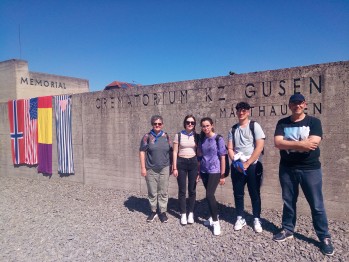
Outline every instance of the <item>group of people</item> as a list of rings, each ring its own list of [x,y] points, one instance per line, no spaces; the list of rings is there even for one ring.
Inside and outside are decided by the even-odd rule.
[[[195,223],[194,209],[196,200],[196,185],[201,179],[205,188],[210,217],[204,222],[205,226],[212,227],[214,235],[221,235],[221,230],[215,193],[218,185],[225,185],[226,154],[232,160],[231,169],[231,174],[236,212],[236,221],[234,225],[234,230],[239,231],[247,224],[244,215],[244,192],[246,183],[251,200],[254,232],[262,233],[260,188],[262,183],[262,166],[259,159],[264,149],[265,135],[260,124],[249,119],[251,106],[245,102],[239,102],[236,106],[236,111],[238,122],[229,130],[228,135],[227,148],[223,137],[215,133],[213,120],[207,116],[200,120],[201,133],[197,133],[195,129],[197,124],[196,118],[192,115],[185,116],[183,123],[183,130],[177,133],[172,142],[167,133],[163,131],[164,123],[163,119],[159,114],[151,117],[152,130],[143,136],[139,149],[140,153],[141,175],[145,177],[148,191],[148,197],[151,209],[147,222],[153,222],[158,216],[161,222],[168,222],[167,211],[169,175],[176,177],[178,184],[178,197],[180,216],[180,224],[185,225]],[[322,128],[320,120],[305,113],[306,103],[304,96],[298,92],[290,97],[288,106],[292,114],[278,121],[274,135],[274,144],[280,151],[279,178],[282,191],[283,206],[282,227],[280,231],[273,236],[273,240],[279,242],[293,238],[296,222],[296,206],[300,185],[310,206],[314,228],[321,244],[320,249],[324,255],[334,255],[334,250],[328,228],[328,222],[324,205],[322,190],[322,176],[319,145],[322,138]],[[188,189],[188,206],[185,198]]]

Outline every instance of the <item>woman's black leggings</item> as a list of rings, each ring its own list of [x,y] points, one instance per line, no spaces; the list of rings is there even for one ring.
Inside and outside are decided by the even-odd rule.
[[[218,186],[220,179],[221,174],[219,173],[200,173],[201,178],[203,182],[204,186],[206,190],[206,198],[208,202],[209,208],[213,221],[217,221],[218,219],[218,209],[217,202],[215,196],[215,192]]]
[[[189,212],[193,212],[196,199],[196,180],[198,171],[198,167],[197,156],[190,158],[186,158],[178,157],[177,160],[178,178],[177,176],[178,188],[178,194],[180,213],[184,215],[187,211],[186,206],[186,188],[187,176],[188,178],[188,194],[189,198],[188,209]]]

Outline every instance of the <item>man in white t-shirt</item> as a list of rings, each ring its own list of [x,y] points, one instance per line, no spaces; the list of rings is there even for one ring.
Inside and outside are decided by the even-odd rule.
[[[246,224],[244,217],[244,190],[246,183],[251,198],[253,215],[254,217],[254,230],[259,233],[263,231],[260,219],[261,209],[260,186],[260,182],[256,170],[257,162],[264,146],[265,135],[260,125],[256,122],[253,123],[254,137],[250,125],[250,121],[249,119],[251,106],[245,102],[239,102],[236,107],[239,123],[230,129],[228,136],[228,152],[229,156],[233,161],[231,174],[233,186],[234,196],[237,218],[234,228],[236,230],[241,230]]]

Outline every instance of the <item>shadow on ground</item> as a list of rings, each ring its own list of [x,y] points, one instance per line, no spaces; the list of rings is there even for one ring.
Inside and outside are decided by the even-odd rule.
[[[132,212],[140,212],[147,216],[149,215],[150,211],[149,203],[147,198],[143,198],[134,196],[130,196],[124,203],[125,207]],[[205,199],[196,201],[195,210],[195,222],[201,224],[210,216],[209,213],[208,205]],[[227,222],[234,225],[236,217],[236,211],[233,207],[223,204],[218,203],[219,215],[219,219]],[[175,218],[180,219],[180,215],[178,205],[178,200],[173,198],[169,198],[168,205],[168,214]],[[274,233],[278,232],[278,227],[272,222],[264,218],[261,219],[263,226],[264,230]],[[245,212],[245,218],[249,227],[253,227],[253,217],[251,213]],[[296,237],[302,240],[307,241],[307,237],[300,234],[295,234],[295,238]]]
[[[132,212],[139,212],[144,213],[145,217],[149,215],[150,211],[149,203],[147,198],[143,198],[134,196],[130,196],[124,203],[125,207]],[[218,203],[219,215],[219,219],[228,223],[234,225],[236,217],[236,208],[223,204]],[[196,201],[195,208],[195,222],[201,224],[210,216],[209,213],[208,205],[205,199],[201,199]],[[180,219],[180,214],[178,206],[178,200],[174,198],[169,198],[168,205],[168,214],[176,219]],[[277,233],[280,229],[272,222],[265,218],[261,218],[263,230],[267,231],[273,234]],[[294,237],[300,240],[307,242],[316,246],[319,246],[319,242],[316,240],[303,235],[304,234],[296,233],[295,232]],[[251,213],[245,212],[245,218],[248,225],[253,228],[253,216]]]

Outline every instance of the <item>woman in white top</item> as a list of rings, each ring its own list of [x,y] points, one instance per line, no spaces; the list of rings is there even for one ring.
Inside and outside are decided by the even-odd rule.
[[[196,198],[196,188],[198,173],[198,163],[196,155],[197,143],[199,135],[195,132],[196,118],[192,115],[187,115],[183,122],[184,130],[175,135],[173,146],[173,175],[177,178],[178,186],[178,192],[179,206],[181,215],[181,219],[180,221],[182,225],[190,224],[194,223],[194,215],[193,215]],[[186,204],[186,187],[187,176],[188,178],[188,190],[189,200],[188,211]],[[188,218],[187,215],[187,210],[188,212]]]

